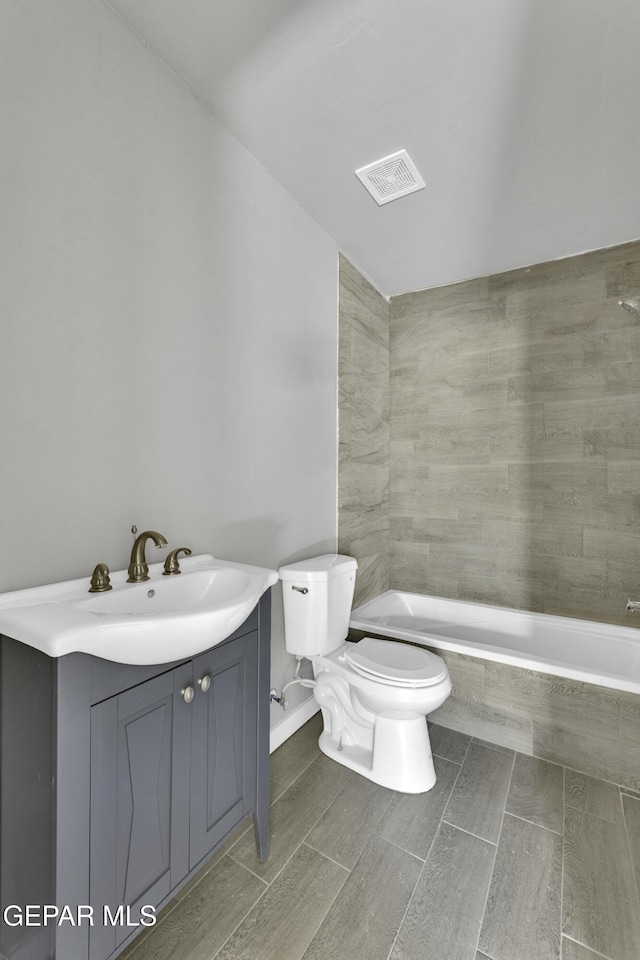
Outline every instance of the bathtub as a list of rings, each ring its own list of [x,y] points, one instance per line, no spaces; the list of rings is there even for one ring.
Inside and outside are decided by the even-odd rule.
[[[518,610],[390,590],[351,611],[350,627],[354,630],[412,642],[434,649],[531,670],[544,674],[640,695],[640,629],[527,612]]]

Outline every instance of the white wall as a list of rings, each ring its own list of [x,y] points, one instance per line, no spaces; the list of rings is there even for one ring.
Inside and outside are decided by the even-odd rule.
[[[275,567],[299,556],[336,549],[337,250],[334,243],[114,14],[94,0],[4,0],[0,12],[0,106],[3,140],[0,162],[1,348],[0,591],[90,574],[98,560],[117,570],[128,565],[131,523],[160,530],[173,546],[185,544],[198,552]],[[273,679],[279,685],[288,669],[276,596]]]

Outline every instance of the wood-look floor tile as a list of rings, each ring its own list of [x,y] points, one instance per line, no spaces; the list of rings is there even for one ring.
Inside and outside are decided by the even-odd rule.
[[[219,861],[172,911],[163,922],[159,923],[130,955],[132,960],[175,960],[176,956],[183,960],[211,960],[233,931],[266,889],[266,885],[245,868],[226,856]]]
[[[563,768],[556,764],[521,754],[517,754],[505,808],[507,812],[538,825],[561,834],[563,830]]]
[[[567,768],[565,776],[565,805],[574,808],[612,822],[622,822],[623,814],[619,788],[614,784],[578,772]]]
[[[306,838],[309,845],[348,869],[352,869],[394,796],[394,792],[370,781],[361,776],[350,779]]]
[[[342,957],[351,960],[386,960],[414,889],[422,866],[421,861],[375,835],[370,840],[333,905],[304,954],[304,960],[335,960]]]
[[[625,821],[633,869],[635,875],[637,891],[640,897],[640,798],[623,795],[622,799],[624,812]]]
[[[429,723],[429,733],[433,755],[461,764],[464,760],[471,738],[470,736],[434,723]]]
[[[271,807],[271,845],[269,858],[263,862],[258,860],[252,833],[247,833],[230,849],[230,856],[270,883],[291,855],[343,788],[346,780],[338,763],[321,770],[312,763]]]
[[[474,956],[486,897],[494,861],[495,849],[492,844],[457,829],[447,824],[442,824],[439,830],[392,950],[389,960],[469,960]]]
[[[560,910],[562,866],[562,838],[546,829],[506,814],[501,834],[478,947],[494,960],[557,960],[560,956],[561,926]]]
[[[625,827],[568,807],[565,812],[564,878],[563,893],[563,934],[614,960],[638,960],[640,945],[640,909],[636,895]]]
[[[314,935],[349,875],[348,871],[302,843],[272,884],[216,956],[217,960],[300,960]]]
[[[397,793],[389,805],[378,827],[378,832],[383,838],[422,859],[426,858],[439,826],[442,815],[448,801],[456,779],[461,769],[458,764],[434,756],[434,764],[436,772],[436,784],[430,791],[420,794]]]
[[[272,778],[284,787],[289,786],[304,769],[318,756],[320,752],[317,742],[322,730],[322,722],[321,713],[317,713],[270,755],[270,773]]]
[[[562,941],[562,960],[602,960],[602,956],[595,953],[583,945],[563,936]]]
[[[495,844],[498,839],[513,763],[513,756],[488,748],[476,743],[471,744],[449,801],[443,819],[447,822]]]

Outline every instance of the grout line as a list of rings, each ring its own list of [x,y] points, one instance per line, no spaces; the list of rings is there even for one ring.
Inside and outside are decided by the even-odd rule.
[[[462,832],[494,847],[497,847],[499,841],[492,841],[471,832],[471,831],[461,827],[454,823],[443,818],[441,822],[444,825],[449,826],[458,831]]]
[[[253,904],[252,904],[236,926],[211,958],[213,960],[220,952],[234,935],[241,925],[242,925],[254,908],[266,894],[269,889],[269,884],[268,886],[265,881],[265,887]],[[250,873],[255,876],[252,871],[245,867]],[[240,864],[238,865],[242,866],[244,865]]]
[[[336,860],[314,846],[306,840],[303,840],[299,846],[305,846],[322,856],[324,858],[338,866],[348,874],[351,874],[351,869],[340,863]]]
[[[447,803],[443,805],[443,810],[440,819],[421,869],[420,870],[413,890],[406,907],[387,957],[387,960],[391,960],[392,955],[398,938],[406,917],[413,901],[419,884],[421,880],[436,839],[444,822],[443,818],[451,796],[456,785],[459,777],[471,743],[470,739],[467,745],[462,763],[459,764],[459,769],[453,782]],[[445,760],[448,758],[439,758]]]
[[[516,753],[514,752],[512,763],[512,767],[509,779],[509,783],[505,795],[500,829],[497,842],[495,847],[494,860],[488,885],[481,917],[478,930],[478,936],[476,942],[476,953],[481,953],[479,945],[485,914],[494,874],[496,859],[503,828],[505,815],[505,811],[507,800],[511,787],[512,780],[515,767]]]
[[[631,871],[636,891],[636,896],[640,906],[640,864],[638,864],[638,868],[636,871],[636,865],[631,845],[631,840],[625,812],[621,794],[620,798],[623,810],[623,823],[627,842]],[[635,800],[636,798],[631,797],[630,800]],[[636,802],[640,803],[640,799]]]
[[[555,836],[562,836],[564,831],[557,831],[529,819],[523,816],[518,815],[509,810],[508,811],[505,806],[505,814],[515,819],[517,819],[531,825],[535,826],[548,832]]]
[[[563,933],[563,938],[568,940],[581,946],[603,960],[614,960],[607,955],[601,953],[593,948],[570,936]]]

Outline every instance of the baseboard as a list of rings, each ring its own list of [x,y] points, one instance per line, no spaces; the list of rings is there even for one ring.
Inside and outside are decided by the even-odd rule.
[[[290,737],[313,716],[320,710],[320,706],[312,695],[296,708],[286,715],[284,720],[271,729],[270,734],[270,754]]]

